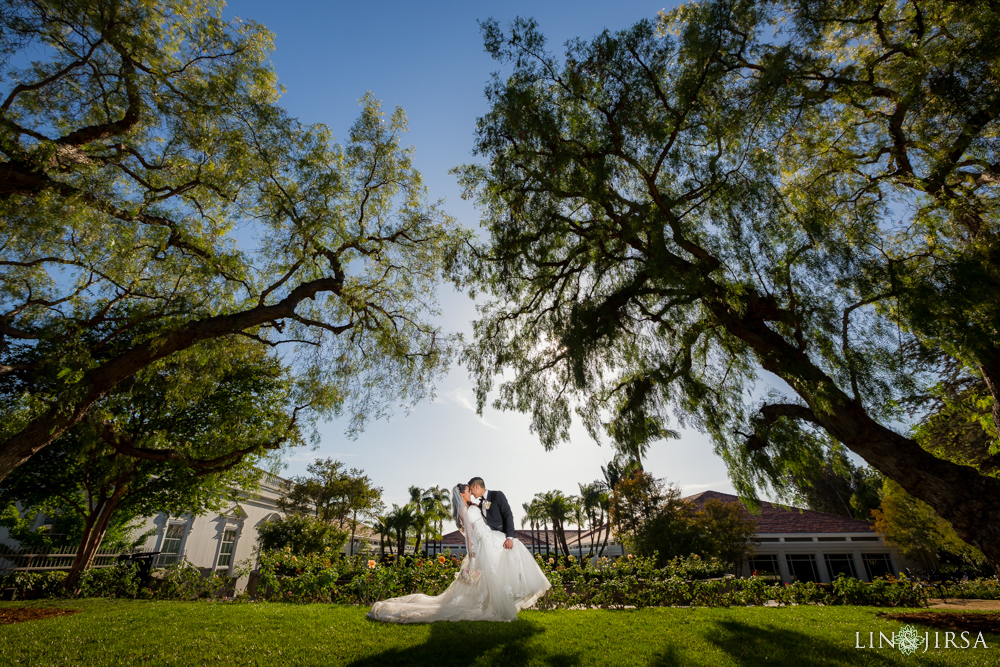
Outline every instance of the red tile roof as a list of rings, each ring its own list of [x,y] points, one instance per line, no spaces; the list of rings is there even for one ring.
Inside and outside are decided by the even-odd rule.
[[[762,500],[760,504],[760,515],[750,515],[757,522],[758,534],[811,533],[865,533],[874,531],[872,525],[865,521],[805,509],[795,508],[787,509]],[[714,499],[723,502],[740,502],[738,496],[714,491],[707,491],[683,498],[700,508],[707,502]]]
[[[750,514],[757,524],[759,534],[792,534],[796,533],[819,534],[865,533],[874,532],[872,525],[867,522],[806,509],[794,508],[789,509],[767,502],[760,502],[760,515]],[[553,531],[516,530],[515,534],[522,543],[529,547],[533,544],[544,545],[548,535],[548,543],[553,549],[558,539]],[[737,496],[710,490],[683,498],[701,509],[708,500],[718,500],[722,502],[740,502]],[[587,530],[583,531],[566,529],[567,542],[575,549],[578,540],[582,541],[585,548],[589,548],[591,531]],[[440,543],[443,547],[464,545],[465,540],[461,533],[457,530],[443,536]],[[603,534],[599,533],[595,537],[595,543],[600,544]]]

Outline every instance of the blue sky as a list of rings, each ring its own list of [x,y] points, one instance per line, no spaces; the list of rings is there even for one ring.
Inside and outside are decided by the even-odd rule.
[[[664,4],[625,0],[610,2],[481,3],[477,2],[365,3],[233,0],[225,15],[259,22],[275,33],[274,66],[286,91],[282,103],[302,121],[328,124],[337,139],[344,137],[359,112],[358,100],[369,90],[389,109],[400,105],[407,114],[411,131],[406,141],[415,147],[414,162],[424,177],[432,199],[445,199],[445,209],[470,228],[478,228],[478,212],[462,198],[450,168],[473,159],[471,152],[476,119],[487,110],[483,90],[491,73],[499,68],[484,51],[477,21],[493,17],[504,25],[517,16],[534,17],[553,48],[576,36],[589,38],[605,29],[622,29],[643,18],[654,18]],[[576,494],[577,484],[600,478],[600,466],[612,457],[612,451],[593,442],[578,424],[574,428],[572,441],[547,454],[529,430],[527,416],[487,409],[482,419],[475,414],[471,383],[464,369],[456,366],[438,387],[438,397],[386,422],[372,423],[355,441],[343,437],[344,425],[333,421],[322,426],[322,442],[317,450],[299,449],[290,456],[284,475],[304,474],[306,464],[316,457],[334,457],[366,471],[385,491],[386,502],[405,503],[409,486],[453,485],[476,475],[483,476],[489,487],[504,490],[520,520],[520,506],[536,493],[554,489]],[[685,431],[681,440],[654,444],[645,465],[653,474],[679,484],[687,494],[709,489],[733,492],[725,468],[706,438],[697,432]],[[476,311],[469,298],[442,288],[443,329],[468,333]]]

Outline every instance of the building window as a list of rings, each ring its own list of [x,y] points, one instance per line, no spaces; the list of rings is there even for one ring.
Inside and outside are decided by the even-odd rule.
[[[848,577],[857,578],[857,572],[852,554],[846,553],[826,553],[824,556],[826,566],[831,580],[836,579],[837,575],[842,574]]]
[[[168,525],[161,544],[160,552],[160,556],[157,560],[157,565],[163,566],[177,563],[185,530],[184,524],[171,524]]]
[[[749,558],[748,562],[751,573],[756,573],[757,576],[771,581],[780,581],[780,574],[777,555],[773,554],[758,554]]]
[[[850,538],[852,542],[878,542],[880,538],[877,536],[858,536]]]
[[[814,582],[818,581],[818,576],[815,559],[813,554],[786,554],[786,559],[792,581],[799,581]]]
[[[783,541],[787,543],[808,542],[813,542],[813,537],[785,537]]]
[[[224,532],[218,560],[217,564],[217,568],[230,568],[232,561],[236,536],[236,528],[227,528]]]
[[[870,581],[877,577],[883,577],[892,575],[893,571],[891,559],[889,553],[865,553],[862,557],[867,575]]]

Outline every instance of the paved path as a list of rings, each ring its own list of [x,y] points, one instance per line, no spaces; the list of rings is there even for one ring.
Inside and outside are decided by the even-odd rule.
[[[928,600],[929,608],[934,609],[946,609],[976,611],[995,610],[1000,610],[1000,600],[963,599],[951,598],[933,598]]]

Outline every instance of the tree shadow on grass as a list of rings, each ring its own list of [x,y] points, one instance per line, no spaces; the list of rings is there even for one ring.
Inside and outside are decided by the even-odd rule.
[[[430,625],[430,634],[425,643],[407,648],[393,648],[350,663],[351,667],[373,667],[387,665],[427,666],[444,667],[452,665],[465,667],[480,658],[488,656],[495,663],[507,665],[521,665],[540,657],[554,667],[571,667],[579,663],[578,655],[571,653],[553,654],[542,656],[537,655],[537,647],[529,648],[530,641],[534,636],[544,632],[543,628],[529,621],[519,620],[508,623],[488,622],[439,622]]]
[[[727,654],[733,664],[743,666],[768,665],[794,665],[798,666],[827,665],[858,665],[864,658],[865,664],[880,665],[897,665],[900,653],[881,655],[876,649],[854,649],[854,635],[845,638],[842,644],[819,639],[813,634],[781,628],[763,627],[738,621],[726,620],[716,622],[714,636],[710,642]],[[924,658],[921,664],[948,664],[932,659],[928,660],[929,656],[920,656]]]

